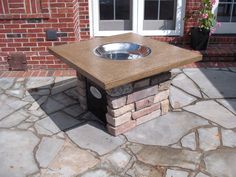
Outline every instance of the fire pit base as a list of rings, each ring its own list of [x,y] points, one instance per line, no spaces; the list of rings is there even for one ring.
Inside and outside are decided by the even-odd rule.
[[[108,90],[104,90],[77,72],[78,80],[78,87],[79,99],[81,106],[84,110],[89,110],[97,116],[101,120],[107,125],[107,129],[110,134],[116,136],[125,132],[141,124],[150,120],[158,117],[167,113],[169,109],[169,91],[171,74],[172,73],[168,72],[163,73],[130,83],[114,88]]]

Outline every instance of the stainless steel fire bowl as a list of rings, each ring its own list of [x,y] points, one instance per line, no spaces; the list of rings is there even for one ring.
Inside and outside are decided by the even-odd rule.
[[[124,42],[120,43],[112,43],[101,45],[94,49],[94,54],[102,58],[114,60],[130,60],[142,58],[147,56],[151,53],[151,49],[148,47],[144,46],[134,43],[126,42]]]

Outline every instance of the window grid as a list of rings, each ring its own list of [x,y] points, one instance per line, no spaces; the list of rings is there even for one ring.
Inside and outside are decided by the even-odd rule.
[[[219,2],[219,6],[221,4],[227,4],[231,5],[230,8],[231,6],[230,11],[230,18],[228,23],[233,23],[232,20],[233,15],[234,5],[236,8],[235,4],[236,6],[236,0],[232,0],[232,2]],[[218,17],[218,16],[217,15],[217,17]]]

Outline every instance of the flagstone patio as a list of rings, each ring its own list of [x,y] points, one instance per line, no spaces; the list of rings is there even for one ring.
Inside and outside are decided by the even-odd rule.
[[[42,77],[16,78],[4,77],[0,78],[0,177],[107,177],[229,177],[236,177],[236,68],[224,68],[192,69],[172,69],[172,85],[170,89],[170,102],[172,110],[166,115],[149,121],[122,135],[115,137],[108,134],[102,122],[89,112],[83,112],[77,99],[76,86],[77,82],[75,77]]]

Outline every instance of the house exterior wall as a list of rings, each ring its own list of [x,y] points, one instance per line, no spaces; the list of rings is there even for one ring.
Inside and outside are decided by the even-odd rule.
[[[85,40],[90,38],[89,19],[89,7],[88,0],[2,0],[2,5],[0,2],[0,70],[8,70],[9,66],[7,61],[9,54],[17,52],[22,52],[26,55],[27,61],[27,66],[29,70],[36,69],[68,69],[68,66],[57,59],[48,53],[47,48],[49,46],[64,44],[71,42]],[[166,37],[153,36],[152,38],[163,41],[179,44],[184,44],[189,42],[189,37],[188,32],[191,27],[196,25],[196,22],[190,20],[185,22],[184,29],[184,36],[180,37],[179,36],[173,37]],[[211,36],[211,43],[236,43],[236,37],[224,35],[222,36]],[[200,4],[200,0],[186,0],[186,13],[197,9]],[[52,29],[59,32],[57,41],[47,41],[45,30]]]

